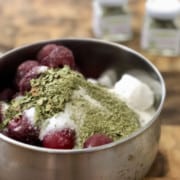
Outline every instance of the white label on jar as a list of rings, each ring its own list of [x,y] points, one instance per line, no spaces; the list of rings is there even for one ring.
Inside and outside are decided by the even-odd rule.
[[[102,31],[103,34],[111,34],[115,35],[122,34],[126,34],[131,36],[132,31],[131,28],[131,19],[130,15],[126,14],[128,15],[122,15],[110,16],[102,17],[102,19],[100,19],[100,24]]]
[[[142,35],[142,48],[147,49],[156,49],[157,51],[166,50],[170,50],[174,52],[176,54],[178,53],[180,33],[179,31],[171,29],[148,29],[150,30],[145,29]]]

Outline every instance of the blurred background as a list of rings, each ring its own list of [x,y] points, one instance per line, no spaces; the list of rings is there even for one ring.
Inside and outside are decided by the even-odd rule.
[[[0,52],[3,53],[13,48],[43,40],[73,37],[91,37],[96,38],[93,28],[92,22],[94,17],[93,4],[93,0],[16,0],[0,0]],[[179,111],[180,103],[180,88],[179,84],[180,78],[180,46],[179,49],[179,54],[174,56],[164,56],[160,54],[153,54],[142,49],[140,44],[141,40],[142,31],[145,21],[145,0],[129,0],[128,4],[131,15],[131,19],[133,36],[130,40],[121,42],[120,43],[132,48],[136,50],[148,58],[151,62],[155,64],[162,73],[165,79],[167,88],[167,98],[162,115],[160,117],[162,120],[162,135],[160,145],[160,150],[156,160],[148,176],[151,179],[176,179],[180,179],[180,174],[179,170],[180,164],[180,142],[179,138],[180,134],[180,123],[179,119],[180,115]],[[178,23],[180,24],[180,19],[179,17]],[[180,36],[179,38],[179,47],[180,45]],[[164,1],[165,4],[167,0]]]
[[[94,37],[94,34],[92,28],[93,11],[92,4],[92,0],[37,0],[0,0],[0,51],[4,52],[12,48],[42,40],[69,37]],[[163,57],[146,53],[140,48],[140,40],[141,32],[143,27],[145,10],[145,0],[129,0],[129,8],[132,14],[132,26],[133,36],[131,40],[127,42],[122,43],[140,52],[150,59],[159,69],[163,71],[176,70],[180,71],[180,57]]]

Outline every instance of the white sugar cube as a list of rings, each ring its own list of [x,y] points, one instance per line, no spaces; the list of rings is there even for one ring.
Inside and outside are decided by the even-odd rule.
[[[99,84],[100,82],[100,84],[110,88],[112,88],[117,79],[117,75],[114,69],[108,69],[102,73],[98,79],[97,80]]]
[[[117,93],[127,104],[129,106],[135,109],[140,110],[144,110],[148,109],[153,105],[154,101],[154,95],[152,91],[149,86],[142,82],[136,78],[128,74],[124,74],[121,79],[115,84],[114,89],[115,93]]]

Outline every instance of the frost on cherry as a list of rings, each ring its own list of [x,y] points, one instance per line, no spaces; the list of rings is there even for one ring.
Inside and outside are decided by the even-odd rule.
[[[7,135],[12,138],[19,141],[30,144],[37,144],[39,141],[38,137],[39,135],[39,129],[33,125],[32,125],[30,121],[25,115],[20,115],[22,116],[16,117],[9,122],[7,128]]]

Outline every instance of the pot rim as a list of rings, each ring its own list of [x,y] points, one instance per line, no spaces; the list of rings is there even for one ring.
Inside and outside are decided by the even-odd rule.
[[[162,94],[160,104],[151,120],[145,125],[137,130],[126,137],[121,138],[121,139],[111,143],[100,146],[90,148],[82,149],[75,149],[67,150],[55,149],[40,147],[32,145],[30,145],[14,140],[0,133],[0,139],[10,144],[18,146],[23,148],[40,152],[56,154],[66,154],[83,153],[94,152],[111,148],[118,145],[123,144],[137,137],[142,134],[149,128],[153,125],[156,120],[162,109],[166,95],[166,91],[165,82],[160,72],[155,65],[151,63],[148,59],[138,52],[124,45],[97,39],[93,38],[76,38],[72,37],[74,38],[67,38],[55,39],[40,41],[26,45],[15,48],[3,54],[0,58],[1,61],[1,58],[19,50],[30,47],[35,45],[47,43],[55,43],[61,41],[71,41],[94,42],[101,44],[105,44],[113,46],[121,49],[131,53],[138,56],[139,57],[149,65],[154,71],[158,77],[160,81]]]

